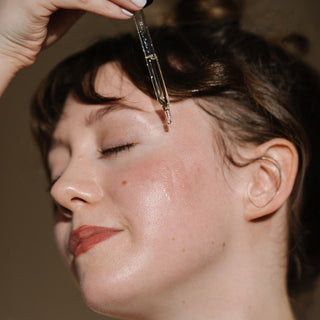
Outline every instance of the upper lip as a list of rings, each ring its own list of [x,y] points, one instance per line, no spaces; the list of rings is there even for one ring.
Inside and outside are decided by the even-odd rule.
[[[77,247],[80,243],[84,241],[97,234],[104,233],[114,233],[122,231],[121,229],[98,226],[95,226],[83,225],[78,228],[72,231],[69,240],[69,248],[71,253],[74,254]]]

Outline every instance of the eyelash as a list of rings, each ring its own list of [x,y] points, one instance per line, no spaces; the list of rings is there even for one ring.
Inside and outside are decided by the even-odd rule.
[[[119,153],[124,151],[129,150],[137,144],[133,143],[126,143],[128,144],[120,145],[115,147],[104,149],[102,149],[98,152],[102,155],[107,157],[113,155],[115,155]]]
[[[135,146],[137,144],[133,143],[126,143],[128,144],[120,145],[115,147],[104,149],[99,150],[99,152],[102,156],[106,157],[117,154],[124,151],[129,150]],[[58,177],[51,182],[50,183],[48,188],[47,189],[48,192],[50,192],[53,186],[57,181],[60,177],[59,175]]]

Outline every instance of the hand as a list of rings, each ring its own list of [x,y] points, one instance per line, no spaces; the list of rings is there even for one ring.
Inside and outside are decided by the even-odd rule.
[[[98,14],[109,18],[122,19],[130,19],[130,13],[141,9],[141,6],[145,5],[145,1],[141,0],[129,1],[131,0],[0,0],[0,60],[4,61],[9,64],[14,73],[32,64],[43,47],[49,46],[61,37],[86,11]]]

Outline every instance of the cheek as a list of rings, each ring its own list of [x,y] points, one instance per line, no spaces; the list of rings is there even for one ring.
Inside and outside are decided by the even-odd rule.
[[[114,197],[127,207],[128,206],[137,209],[137,213],[142,216],[143,211],[146,218],[151,215],[155,215],[157,210],[181,204],[187,205],[190,199],[190,194],[192,194],[192,180],[191,175],[186,172],[185,164],[181,162],[169,163],[165,160],[153,159],[141,162],[136,166],[123,172],[120,186],[115,189]]]
[[[188,157],[182,158],[173,154],[172,158],[151,157],[133,167],[129,168],[122,172],[116,185],[113,189],[113,198],[122,207],[125,218],[129,220],[128,225],[132,226],[132,231],[136,237],[154,237],[159,240],[159,236],[170,239],[179,237],[183,238],[187,231],[191,237],[196,233],[198,237],[208,233],[208,223],[213,223],[217,218],[224,202],[223,183],[217,172],[214,164],[196,157]]]
[[[225,213],[228,203],[226,197],[222,175],[216,170],[216,166],[208,161],[202,161],[203,157],[180,157],[173,154],[171,159],[161,157],[155,155],[126,170],[122,171],[114,185],[112,196],[128,226],[130,238],[130,256],[134,256],[134,264],[141,272],[143,277],[147,272],[150,283],[159,282],[160,287],[172,283],[179,283],[193,274],[197,274],[202,268],[216,263],[217,259],[224,251],[224,245],[230,236],[227,217]]]

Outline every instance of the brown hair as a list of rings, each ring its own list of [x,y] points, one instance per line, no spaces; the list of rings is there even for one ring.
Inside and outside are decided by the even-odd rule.
[[[232,19],[209,20],[156,28],[151,33],[164,73],[169,94],[173,100],[194,99],[205,111],[216,119],[221,131],[221,140],[224,146],[226,158],[237,166],[228,147],[248,143],[260,144],[274,138],[285,138],[294,144],[299,154],[300,165],[294,189],[289,201],[288,224],[289,231],[288,248],[288,287],[291,294],[307,284],[306,280],[314,278],[317,273],[318,253],[316,247],[320,240],[313,237],[318,233],[309,226],[318,227],[319,213],[317,202],[320,195],[316,187],[320,181],[317,166],[320,159],[317,123],[319,119],[320,83],[318,75],[303,63],[277,46],[269,44],[260,37],[241,29],[238,22]],[[111,61],[116,62],[138,88],[151,97],[155,96],[148,76],[143,56],[137,38],[131,35],[125,35],[119,37],[100,41],[89,48],[65,60],[54,69],[43,83],[35,96],[32,106],[32,128],[40,149],[44,163],[47,169],[47,158],[53,132],[61,114],[68,94],[73,92],[78,99],[88,104],[102,104],[111,100],[95,92],[94,83],[98,69],[104,64]],[[311,146],[312,156],[307,173],[306,169],[309,162]],[[302,198],[303,187],[305,191]]]

